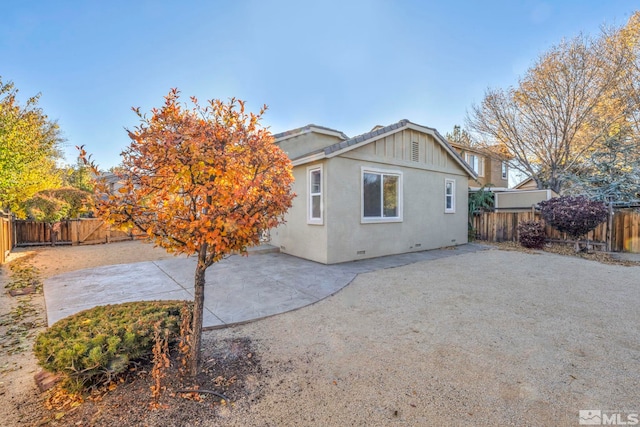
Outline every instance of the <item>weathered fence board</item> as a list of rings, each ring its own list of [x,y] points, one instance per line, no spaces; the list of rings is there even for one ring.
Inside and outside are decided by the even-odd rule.
[[[640,212],[634,211],[617,211],[614,215],[613,221],[614,225],[612,243],[612,250],[616,251],[640,253]]]
[[[45,223],[26,220],[14,220],[15,240],[16,246],[25,246],[55,244],[70,244],[74,245],[85,244],[106,243],[116,241],[131,240],[133,237],[131,233],[111,229],[102,219],[77,219],[75,220],[67,220],[59,222],[52,227]]]
[[[615,209],[611,219],[602,223],[586,236],[587,240],[604,244],[597,246],[605,247],[609,246],[611,251],[618,252],[629,252],[640,253],[640,212],[629,209]],[[539,212],[485,212],[474,216],[473,223],[477,239],[499,242],[504,241],[518,241],[517,225],[521,222],[531,220],[541,220]],[[548,239],[568,240],[567,236],[546,224],[545,229]]]
[[[76,243],[79,244],[88,244],[100,242],[111,242],[125,240],[130,240],[133,238],[132,234],[110,228],[104,221],[98,220],[80,220],[71,226],[77,228],[75,236],[77,236]]]

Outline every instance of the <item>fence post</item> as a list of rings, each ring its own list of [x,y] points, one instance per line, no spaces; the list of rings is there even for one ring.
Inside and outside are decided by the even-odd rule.
[[[613,208],[613,203],[611,200],[608,207],[608,214],[606,234],[605,241],[606,239],[606,248],[607,252],[612,252],[612,243],[613,235],[612,237],[613,232],[612,227],[613,229],[613,217],[614,213]]]
[[[16,219],[12,217],[12,237],[13,241],[12,243],[12,247],[16,247],[18,242],[17,227],[17,222],[14,220]]]

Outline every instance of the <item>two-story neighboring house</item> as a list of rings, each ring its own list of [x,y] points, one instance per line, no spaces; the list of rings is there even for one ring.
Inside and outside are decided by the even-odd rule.
[[[534,180],[530,178],[524,181],[513,188],[509,188],[508,181],[509,172],[508,161],[512,158],[510,154],[506,152],[504,146],[477,147],[464,143],[449,141],[449,143],[468,164],[477,175],[477,178],[470,177],[468,182],[469,192],[474,193],[484,186],[494,194],[493,210],[504,212],[514,212],[529,211],[540,202],[558,196],[552,190],[538,190]]]
[[[477,179],[469,178],[468,187],[472,190],[485,186],[489,186],[493,189],[504,189],[508,188],[508,180],[509,170],[504,154],[498,152],[494,153],[485,148],[477,148],[449,141],[450,144],[472,168],[477,175]]]

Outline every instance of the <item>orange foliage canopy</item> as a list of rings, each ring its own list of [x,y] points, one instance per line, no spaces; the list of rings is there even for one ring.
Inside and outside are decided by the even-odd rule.
[[[210,100],[203,108],[196,98],[191,97],[191,109],[179,102],[180,91],[173,88],[165,98],[165,104],[159,109],[153,109],[150,119],[134,108],[142,123],[129,133],[131,144],[122,154],[124,167],[117,173],[122,187],[112,192],[104,182],[97,186],[101,196],[97,205],[98,214],[113,224],[126,227],[136,227],[146,233],[155,243],[171,252],[190,254],[198,253],[200,261],[207,267],[233,251],[245,252],[247,247],[258,243],[262,232],[280,224],[295,195],[291,191],[292,182],[291,163],[286,154],[275,145],[269,131],[261,127],[260,122],[265,106],[258,114],[246,113],[244,101],[233,99],[226,103],[219,100]]]

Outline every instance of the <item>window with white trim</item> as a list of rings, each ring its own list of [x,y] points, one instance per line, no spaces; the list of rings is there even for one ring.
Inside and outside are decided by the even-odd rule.
[[[455,213],[455,180],[451,179],[445,179],[445,213]]]
[[[362,222],[402,222],[402,173],[395,171],[388,171],[362,168]]]
[[[506,180],[507,178],[508,180],[508,166],[507,162],[502,161],[502,179]]]
[[[484,177],[484,157],[475,154],[467,153],[465,155],[465,160],[479,177]]]
[[[323,185],[322,166],[309,167],[307,170],[308,180],[308,224],[323,224],[323,218],[322,189]]]

